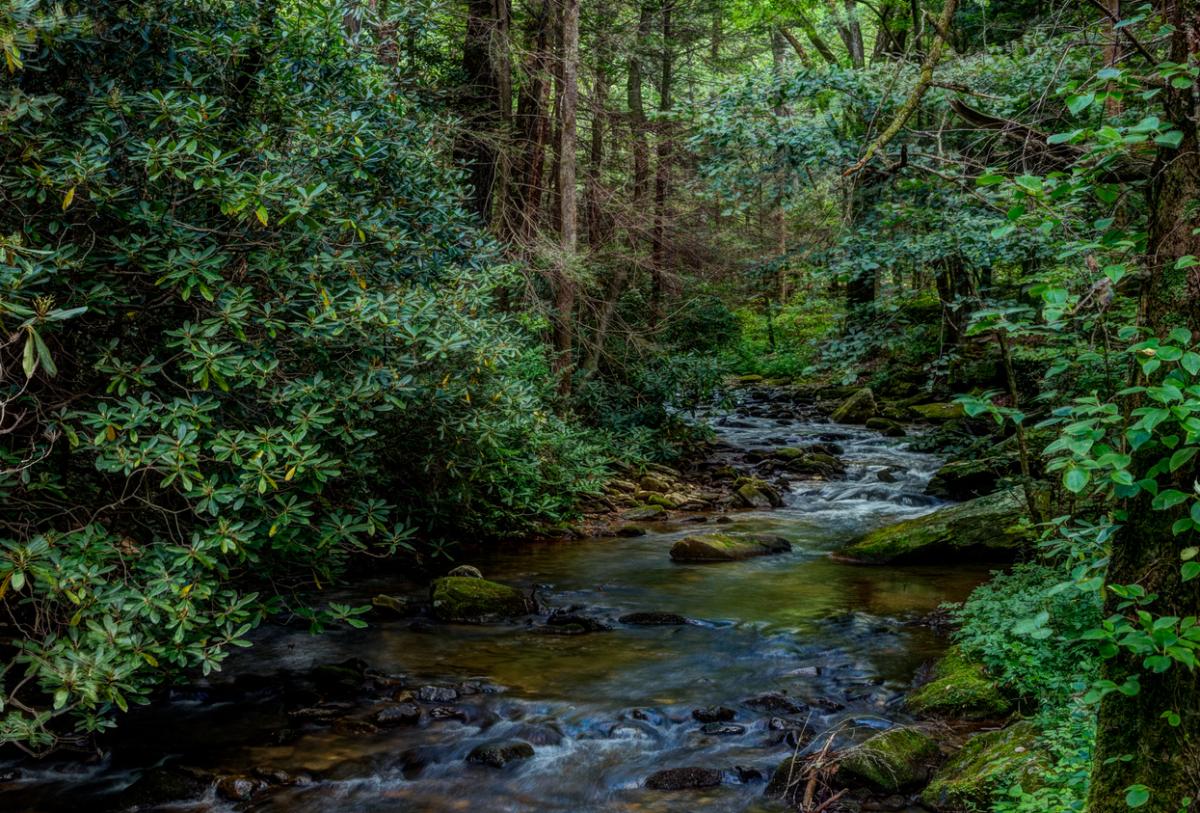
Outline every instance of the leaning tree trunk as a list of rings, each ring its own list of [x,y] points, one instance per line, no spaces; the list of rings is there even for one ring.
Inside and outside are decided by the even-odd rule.
[[[1140,809],[1152,813],[1177,813],[1184,797],[1200,798],[1200,671],[1177,664],[1159,675],[1143,669],[1140,658],[1123,653],[1105,663],[1104,677],[1122,685],[1131,675],[1139,678],[1141,690],[1132,697],[1113,691],[1100,704],[1089,813],[1127,813],[1126,792],[1131,785],[1143,785],[1150,789],[1150,801]],[[1185,133],[1178,150],[1160,149],[1147,195],[1150,217],[1146,262],[1149,274],[1143,295],[1146,327],[1161,337],[1175,327],[1187,326],[1196,337],[1200,327],[1200,269],[1175,269],[1179,257],[1200,256],[1199,219],[1194,202],[1200,199],[1200,158],[1195,117],[1197,89],[1169,89],[1163,95],[1166,118]],[[1195,533],[1175,535],[1170,528],[1179,515],[1176,511],[1152,510],[1149,496],[1143,494],[1126,506],[1128,517],[1116,535],[1106,578],[1110,585],[1138,584],[1157,598],[1149,608],[1155,616],[1191,617],[1200,613],[1200,579],[1184,583],[1180,571],[1182,549],[1196,544]],[[1159,5],[1174,27],[1170,60],[1182,64],[1193,63],[1200,48],[1200,0],[1163,0]],[[1175,473],[1176,487],[1189,493],[1200,474],[1200,467],[1191,464]],[[1161,716],[1168,711],[1179,715],[1180,724],[1172,728]],[[1114,596],[1107,610],[1120,613]],[[1144,471],[1148,460],[1134,461]]]

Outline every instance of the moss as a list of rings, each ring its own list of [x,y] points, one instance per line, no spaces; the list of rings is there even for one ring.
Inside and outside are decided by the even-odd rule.
[[[756,508],[780,507],[783,503],[778,491],[769,484],[756,478],[745,478],[738,481],[735,496],[742,507]]]
[[[678,562],[710,562],[733,561],[759,556],[785,552],[791,549],[790,543],[779,537],[763,535],[707,534],[700,536],[691,536],[680,540],[673,545],[670,552],[671,559]]]
[[[915,405],[909,408],[924,420],[934,422],[944,422],[963,418],[965,414],[963,405],[955,403],[934,403]]]
[[[894,793],[920,785],[928,776],[930,767],[941,754],[936,742],[923,732],[910,728],[893,728],[867,740],[840,760],[838,770],[838,780],[850,783],[864,783],[881,792]]]
[[[534,602],[521,591],[505,585],[483,579],[467,577],[444,577],[434,581],[431,590],[433,613],[438,619],[449,622],[468,623],[481,623],[488,620],[516,617],[533,612],[536,608]]]
[[[831,414],[830,419],[836,423],[859,424],[865,423],[869,419],[875,416],[877,409],[873,393],[869,387],[863,387],[848,398]]]
[[[940,813],[955,813],[990,809],[993,795],[1018,782],[1027,793],[1042,786],[1046,756],[1037,748],[1037,729],[1028,721],[1021,721],[1002,730],[978,734],[969,739],[963,748],[939,769],[921,796],[922,802]]]
[[[1011,711],[1011,704],[994,682],[987,677],[982,665],[966,660],[958,648],[954,646],[937,665],[934,680],[920,688],[907,698],[908,707],[917,714],[973,720],[990,719],[1003,716]]]
[[[867,563],[909,562],[960,558],[991,559],[1010,559],[1033,538],[1033,532],[1022,521],[1025,503],[1017,491],[1006,491],[946,507],[925,515],[876,530],[856,539],[839,553],[844,557]]]

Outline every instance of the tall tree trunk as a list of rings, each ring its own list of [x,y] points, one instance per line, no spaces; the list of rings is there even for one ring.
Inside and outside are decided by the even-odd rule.
[[[554,369],[560,394],[570,393],[573,355],[576,290],[573,267],[577,245],[576,155],[579,49],[579,0],[560,0],[561,4],[561,76],[562,88],[559,106],[559,146],[560,252],[555,282],[555,304],[556,316],[554,350]]]
[[[673,13],[675,0],[665,0],[661,10],[661,26],[662,44],[660,90],[660,111],[665,115],[659,126],[655,188],[654,224],[652,246],[652,265],[651,322],[656,325],[661,320],[665,282],[669,259],[666,233],[673,152],[673,129],[666,117],[672,107],[673,62],[674,58]]]
[[[789,296],[787,256],[787,219],[784,205],[785,185],[791,173],[784,162],[784,156],[781,154],[776,157],[777,164],[774,181],[775,186],[773,211],[775,247],[779,257],[775,280],[776,294],[781,306],[786,304]],[[772,46],[773,68],[777,80],[781,85],[779,100],[773,111],[779,127],[783,127],[783,120],[788,112],[783,100],[782,84],[786,79],[787,66],[786,57],[786,41],[781,30],[774,29],[771,40]]]
[[[811,58],[807,51],[791,31],[786,28],[781,26],[779,29],[779,33],[791,46],[804,68],[810,69],[814,66]]]
[[[1122,684],[1129,676],[1138,676],[1141,690],[1132,697],[1113,691],[1101,702],[1089,804],[1089,813],[1127,813],[1126,790],[1131,785],[1146,785],[1151,799],[1140,809],[1149,813],[1177,813],[1185,796],[1200,797],[1200,670],[1189,670],[1177,663],[1161,674],[1144,669],[1141,657],[1123,652],[1105,663],[1103,678]],[[1200,269],[1175,267],[1179,257],[1200,256],[1199,219],[1193,203],[1200,198],[1200,151],[1194,114],[1198,90],[1194,85],[1185,89],[1168,88],[1162,94],[1165,118],[1185,134],[1179,149],[1159,149],[1147,194],[1149,222],[1146,263],[1149,273],[1142,300],[1146,326],[1158,337],[1181,325],[1200,332]],[[1158,598],[1147,608],[1156,616],[1194,617],[1200,610],[1200,579],[1181,581],[1181,550],[1194,543],[1194,536],[1172,533],[1171,525],[1181,516],[1178,510],[1152,510],[1150,497],[1143,493],[1125,507],[1127,516],[1114,541],[1107,574],[1108,585],[1137,584]],[[1193,64],[1200,49],[1200,0],[1159,0],[1160,10],[1172,25],[1170,62]],[[1200,473],[1195,461],[1177,471],[1175,487],[1189,493]],[[1134,461],[1142,470],[1165,449],[1143,449]],[[1172,728],[1161,716],[1169,711],[1179,715],[1180,724]],[[1123,612],[1115,596],[1110,594],[1108,611]]]
[[[528,6],[529,30],[514,127],[516,139],[513,164],[506,189],[502,233],[505,239],[527,248],[534,236],[543,190],[546,146],[549,132],[550,54],[553,20],[550,0],[532,0]]]
[[[588,244],[594,249],[599,248],[608,238],[610,217],[604,206],[603,171],[605,134],[607,123],[607,103],[609,88],[608,62],[610,58],[607,4],[602,1],[597,7],[600,29],[596,36],[595,59],[591,105],[591,133],[587,180],[587,212]]]
[[[847,45],[853,67],[858,68],[865,68],[865,49],[861,25],[858,19],[858,12],[856,0],[844,0],[843,6],[847,16]]]
[[[501,131],[507,122],[511,95],[508,44],[510,17],[509,0],[468,0],[466,35],[463,52],[463,69],[467,84],[463,94],[463,109],[466,127],[457,149],[458,157],[467,169],[468,176],[470,209],[486,224],[490,221],[491,203],[497,176],[499,157],[497,146]]]

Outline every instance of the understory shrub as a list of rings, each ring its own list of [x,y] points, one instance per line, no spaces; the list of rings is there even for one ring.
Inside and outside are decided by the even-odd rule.
[[[329,582],[352,554],[386,555],[452,534],[504,535],[570,512],[577,495],[598,486],[601,440],[565,425],[544,405],[546,382],[524,374],[531,339],[491,308],[491,290],[506,279],[496,253],[463,212],[442,126],[395,84],[368,32],[348,33],[340,4],[193,0],[46,4],[32,0],[3,0],[0,15],[8,77],[0,90],[0,384],[3,388],[0,465],[0,739],[37,752],[108,727],[114,711],[147,700],[154,686],[183,669],[214,670],[264,615]],[[355,608],[331,604],[310,617],[361,624]]]

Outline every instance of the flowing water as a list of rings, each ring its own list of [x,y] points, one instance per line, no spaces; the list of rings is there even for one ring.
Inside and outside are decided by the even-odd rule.
[[[0,786],[0,810],[67,811],[83,803],[100,808],[144,769],[164,761],[228,774],[266,768],[311,775],[312,783],[277,790],[248,806],[251,810],[321,811],[735,811],[772,809],[762,801],[763,780],[799,740],[794,729],[834,730],[851,739],[905,719],[899,700],[920,667],[944,648],[942,636],[919,621],[945,601],[960,600],[986,576],[986,566],[861,567],[835,561],[828,553],[858,533],[935,508],[921,492],[939,461],[865,429],[740,416],[715,422],[728,450],[832,440],[842,446],[848,474],[836,482],[791,482],[782,510],[732,513],[733,524],[671,522],[650,526],[644,537],[521,546],[475,562],[491,580],[537,589],[549,606],[576,606],[614,629],[579,635],[554,635],[541,625],[443,626],[400,619],[314,637],[287,627],[264,630],[255,647],[231,661],[217,681],[238,679],[236,692],[215,685],[176,693],[171,702],[132,714],[114,737],[111,754],[90,764],[68,762],[23,769],[20,781]],[[442,719],[382,730],[298,723],[269,676],[257,684],[246,675],[299,670],[359,657],[381,673],[403,676],[404,685],[449,687],[475,680]],[[703,565],[672,564],[667,550],[682,535],[713,530],[769,532],[791,540],[793,552],[741,562]],[[669,792],[645,789],[642,780],[657,770],[683,766],[721,769],[725,781],[717,788]],[[467,763],[464,756],[479,743],[516,738],[535,744],[535,757],[502,770]],[[729,733],[705,734],[691,710],[718,704],[737,711]],[[671,611],[692,620],[683,626],[634,627],[615,620],[633,611]],[[805,711],[754,710],[743,701],[771,692],[785,694]],[[182,809],[233,810],[212,793]],[[396,593],[402,587],[382,581],[365,590]]]

